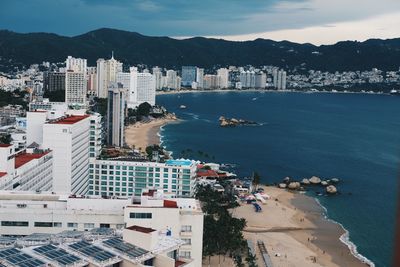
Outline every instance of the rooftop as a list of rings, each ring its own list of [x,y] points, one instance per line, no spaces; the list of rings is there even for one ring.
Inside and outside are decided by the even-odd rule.
[[[49,124],[74,124],[80,121],[89,117],[89,115],[71,115],[73,116],[63,117],[62,118],[49,122]]]
[[[0,178],[6,175],[8,174],[5,172],[0,172]]]
[[[167,165],[176,166],[190,166],[192,165],[192,161],[188,160],[168,160],[164,163]]]
[[[21,153],[16,155],[15,158],[15,168],[18,168],[31,161],[35,159],[38,159],[48,154],[51,151],[45,151],[47,152],[35,153],[30,154],[28,153]]]
[[[0,144],[0,147],[9,147],[13,145],[10,144]]]
[[[139,232],[146,233],[150,233],[156,231],[155,229],[144,227],[139,226],[135,225],[125,228],[127,229]]]

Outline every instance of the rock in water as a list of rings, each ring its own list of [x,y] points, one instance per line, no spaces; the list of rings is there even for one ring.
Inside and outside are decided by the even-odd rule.
[[[291,182],[290,184],[289,182],[288,188],[292,190],[298,190],[301,186],[299,182]]]
[[[323,186],[327,186],[328,184],[328,182],[326,181],[321,181],[321,185]]]
[[[305,178],[300,182],[305,185],[309,185],[310,183],[311,182],[307,179]]]
[[[284,184],[285,183],[289,183],[290,181],[290,177],[287,177],[283,179]]]
[[[330,185],[326,187],[326,192],[329,194],[336,194],[337,192],[337,188],[335,186],[331,185]]]
[[[321,179],[318,177],[314,176],[310,178],[309,181],[311,184],[320,184],[321,183]]]
[[[287,187],[288,186],[284,183],[280,183],[279,185],[280,186],[278,187],[283,189]]]
[[[333,183],[339,183],[339,179],[337,178],[332,178],[331,181]]]

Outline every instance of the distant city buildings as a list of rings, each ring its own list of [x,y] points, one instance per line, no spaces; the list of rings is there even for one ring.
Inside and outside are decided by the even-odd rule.
[[[96,83],[97,89],[97,96],[100,98],[107,98],[108,92],[108,87],[110,82],[116,82],[117,73],[122,72],[122,63],[114,59],[112,55],[111,59],[107,60],[103,59],[102,58],[97,60],[97,79]]]
[[[191,87],[193,82],[196,82],[196,75],[197,67],[193,66],[182,66],[182,78],[181,85],[185,87]]]
[[[46,92],[51,92],[61,90],[65,90],[65,72],[44,72],[43,75],[43,90]]]

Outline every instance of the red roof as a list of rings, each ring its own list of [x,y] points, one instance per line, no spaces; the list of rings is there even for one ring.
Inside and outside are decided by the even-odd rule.
[[[11,144],[0,144],[0,147],[7,147],[11,146]]]
[[[156,231],[155,229],[143,227],[135,225],[125,228],[131,230],[132,230],[144,233],[150,233]]]
[[[65,117],[58,120],[52,121],[54,122],[49,122],[49,124],[74,124],[84,119],[89,117],[89,115],[73,115],[71,116]]]
[[[6,175],[8,174],[5,172],[0,172],[0,178]]]
[[[175,267],[178,267],[183,265],[187,263],[187,262],[182,261],[178,260],[176,260],[175,263]]]
[[[166,200],[164,200],[163,206],[167,208],[178,208],[177,203],[176,201]]]
[[[217,172],[216,172],[212,170],[208,170],[202,169],[198,171],[197,174],[198,177],[218,177],[218,176]]]
[[[157,190],[151,189],[147,192],[143,192],[143,194],[141,195],[145,196],[149,196],[154,197],[154,193],[158,191]]]
[[[41,153],[27,154],[29,153],[23,153],[16,155],[15,160],[15,168],[18,168],[29,162],[34,159],[38,159],[44,156],[50,152],[48,150],[47,152]]]

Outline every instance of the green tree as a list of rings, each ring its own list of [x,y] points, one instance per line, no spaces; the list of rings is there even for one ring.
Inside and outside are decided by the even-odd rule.
[[[152,106],[147,102],[143,102],[145,103],[140,104],[137,109],[137,116],[149,116]]]
[[[13,141],[10,134],[5,134],[7,135],[1,135],[0,138],[0,144],[11,144],[12,140]]]

